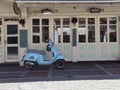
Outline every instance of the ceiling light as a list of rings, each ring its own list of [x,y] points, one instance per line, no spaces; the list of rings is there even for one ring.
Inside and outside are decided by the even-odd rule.
[[[52,14],[53,12],[53,11],[47,8],[45,9],[43,9],[42,12],[44,14]]]

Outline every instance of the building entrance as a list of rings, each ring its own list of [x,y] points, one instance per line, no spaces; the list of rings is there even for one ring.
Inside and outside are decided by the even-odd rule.
[[[5,49],[5,62],[18,62],[19,61],[18,57],[19,47],[19,33],[18,26],[17,22],[6,22],[5,25],[5,37],[4,41],[5,47],[4,45]]]

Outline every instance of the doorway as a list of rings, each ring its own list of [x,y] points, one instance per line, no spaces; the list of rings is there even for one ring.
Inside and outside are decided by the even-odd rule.
[[[19,47],[19,33],[18,26],[18,22],[13,22],[9,21],[11,22],[5,22],[5,32],[4,30],[5,35],[4,33],[5,36],[4,41],[5,53],[4,57],[5,55],[5,62],[18,62],[18,53],[19,49],[18,51]]]
[[[96,32],[97,34],[96,27],[96,18],[94,17],[80,17],[79,16],[78,21],[75,28],[72,29],[72,35],[71,33],[72,39],[71,38],[72,42],[72,57],[74,62],[80,61],[93,60],[97,60],[97,56],[96,52],[97,48],[96,50],[97,45],[97,41],[96,36],[97,38],[96,34],[97,36]]]

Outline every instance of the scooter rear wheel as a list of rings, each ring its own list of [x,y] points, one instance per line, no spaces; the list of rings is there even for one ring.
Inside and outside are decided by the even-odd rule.
[[[61,59],[60,59],[55,62],[57,63],[55,63],[57,68],[59,69],[63,69],[65,66],[65,60]]]
[[[33,65],[29,63],[33,63],[29,61],[25,61],[24,63],[24,67],[27,69],[32,69],[33,67]]]

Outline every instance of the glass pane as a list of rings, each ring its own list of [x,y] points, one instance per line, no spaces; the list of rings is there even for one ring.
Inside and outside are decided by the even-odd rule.
[[[64,26],[63,29],[63,43],[70,43],[70,27],[68,26]]]
[[[95,24],[95,18],[88,18],[88,24]]]
[[[7,58],[11,59],[15,59],[18,58],[18,47],[7,47]]]
[[[7,44],[18,44],[18,37],[7,37]]]
[[[32,25],[40,25],[40,23],[39,19],[33,19],[32,21]]]
[[[115,32],[116,30],[116,25],[110,25],[109,28],[110,32]]]
[[[40,32],[39,27],[33,27],[33,33],[39,33]]]
[[[77,30],[76,29],[72,29],[72,46],[77,46]]]
[[[88,26],[88,42],[95,42],[95,26]]]
[[[2,19],[0,17],[0,25],[2,25]]]
[[[54,18],[54,25],[60,25],[61,23],[60,18],[56,18],[55,20]]]
[[[18,47],[7,47],[7,53],[10,54],[18,54]]]
[[[2,43],[1,39],[2,40],[1,36],[0,35],[0,46]]]
[[[100,24],[107,24],[107,18],[100,18]]]
[[[7,32],[8,36],[10,34],[18,34],[18,26],[16,25],[7,25]]]
[[[0,28],[0,36],[1,34],[1,26]]]
[[[55,43],[61,43],[61,27],[59,26],[54,26],[54,37]]]
[[[100,25],[100,42],[107,42],[107,25]]]
[[[116,17],[110,17],[109,20],[109,24],[116,24]]]
[[[49,25],[49,19],[42,19],[42,25]]]
[[[42,41],[46,43],[47,43],[47,41],[49,38],[49,27],[44,26],[43,28],[42,26]]]
[[[79,42],[86,42],[86,26],[79,26],[78,33],[79,37],[78,41],[79,39]]]
[[[37,35],[33,35],[33,43],[40,43],[40,37]]]
[[[116,42],[116,35],[117,37],[116,32],[116,25],[110,25],[109,28],[110,32],[109,36],[110,40],[110,42]]]
[[[100,25],[100,31],[104,31],[107,32],[107,25]]]
[[[88,30],[91,31],[95,31],[95,26],[88,26]]]
[[[110,32],[110,42],[116,42],[116,32]]]
[[[64,18],[63,21],[63,25],[70,25],[70,19],[68,18]]]
[[[79,18],[79,25],[82,24],[86,24],[85,18]]]

